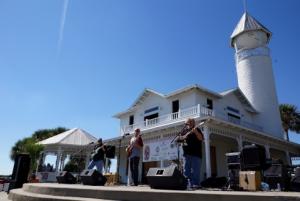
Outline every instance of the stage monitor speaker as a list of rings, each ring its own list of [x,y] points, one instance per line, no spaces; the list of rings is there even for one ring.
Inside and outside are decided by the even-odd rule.
[[[76,179],[70,172],[66,171],[60,171],[62,172],[58,172],[58,175],[57,173],[56,178],[58,183],[69,184],[74,184],[76,183]]]
[[[30,158],[29,154],[17,154],[15,158],[15,161],[12,174],[12,179],[10,183],[9,190],[17,188],[22,188],[23,184],[27,182],[28,180],[28,176],[30,168]]]
[[[104,176],[98,171],[94,169],[89,169],[91,170],[85,169],[87,170],[83,170],[80,175],[82,183],[85,185],[97,185],[101,186],[105,185],[105,184],[107,180],[105,176]]]
[[[107,147],[106,145],[106,158],[114,159],[115,157],[115,146],[108,145]]]
[[[241,154],[241,169],[244,170],[253,170],[253,171],[257,170],[261,170],[266,169],[266,159],[265,150],[264,148],[253,144],[254,145],[248,145],[243,148]]]
[[[164,168],[150,168],[147,174],[147,179],[149,184],[151,188],[158,189],[165,189],[182,190],[186,189],[187,184],[187,180],[178,169],[176,165],[171,165],[171,166]]]

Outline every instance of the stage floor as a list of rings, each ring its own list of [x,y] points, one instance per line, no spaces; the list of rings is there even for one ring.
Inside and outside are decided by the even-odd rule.
[[[111,200],[134,201],[179,201],[187,199],[190,201],[197,201],[201,200],[208,201],[274,201],[291,201],[300,200],[300,193],[296,192],[257,192],[235,191],[205,190],[195,190],[191,191],[183,190],[170,190],[152,189],[148,186],[90,186],[77,184],[71,185],[67,184],[45,183],[39,183],[37,184],[25,184],[22,189],[18,189],[12,190],[9,196],[10,199],[15,201],[24,200],[28,201],[35,200],[76,200],[80,201],[87,200],[91,201],[102,200]]]
[[[0,201],[9,201],[8,198],[8,196],[6,192],[2,191],[1,193],[0,191]]]

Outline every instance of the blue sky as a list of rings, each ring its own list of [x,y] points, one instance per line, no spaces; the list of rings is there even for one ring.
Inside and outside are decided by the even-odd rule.
[[[78,0],[69,0],[67,9],[63,8],[67,0],[0,0],[0,129],[2,139],[0,147],[0,174],[10,174],[13,164],[9,158],[9,150],[17,140],[31,135],[35,130],[63,126],[68,128],[79,127],[98,137],[108,138],[118,136],[119,124],[117,119],[111,118],[114,114],[127,109],[144,88],[150,88],[162,93],[168,93],[179,88],[196,83],[217,92],[238,86],[234,61],[234,50],[229,47],[229,38],[235,26],[243,13],[243,0],[235,0],[99,0],[82,1]],[[274,33],[270,44],[279,102],[295,104],[300,107],[300,98],[298,84],[299,73],[300,19],[300,1],[290,0],[267,1],[263,0],[250,0],[247,6],[248,12]],[[63,38],[60,36],[62,20],[64,21]],[[300,137],[293,135],[292,140],[300,142]],[[64,10],[66,10],[65,21],[63,16]]]

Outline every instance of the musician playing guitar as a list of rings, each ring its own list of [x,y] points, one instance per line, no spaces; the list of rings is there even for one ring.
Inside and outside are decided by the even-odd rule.
[[[129,159],[129,161],[132,179],[134,183],[135,187],[136,186],[138,185],[138,181],[139,169],[138,171],[140,156],[143,145],[143,141],[140,134],[140,130],[138,127],[135,131],[134,136],[131,138],[129,146],[126,149]]]
[[[202,145],[203,135],[201,131],[198,127],[195,126],[195,120],[191,118],[190,118],[185,123],[188,129],[188,132],[182,136],[179,137],[179,140],[183,140],[186,142],[183,146],[184,166],[184,176],[190,181],[191,187],[196,189],[200,187],[200,172],[202,156]]]
[[[88,169],[93,169],[93,168],[95,165],[97,169],[101,174],[103,169],[104,163],[104,155],[106,151],[106,147],[105,144],[102,143],[102,139],[100,138],[99,138],[96,145],[95,144],[94,149],[91,155],[91,160],[88,166]]]

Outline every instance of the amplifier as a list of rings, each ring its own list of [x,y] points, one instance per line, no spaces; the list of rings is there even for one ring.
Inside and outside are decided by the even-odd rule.
[[[266,169],[266,160],[265,149],[262,147],[254,144],[252,145],[247,145],[242,149],[241,156],[241,169],[244,170],[260,171],[261,170]]]
[[[240,152],[234,152],[230,153],[226,153],[225,155],[227,160],[227,165],[228,169],[240,169]]]

